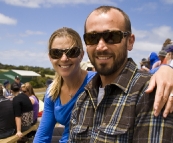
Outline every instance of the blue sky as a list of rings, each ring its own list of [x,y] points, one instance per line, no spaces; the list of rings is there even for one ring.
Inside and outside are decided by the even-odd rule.
[[[36,66],[48,68],[48,67],[52,68],[52,65],[51,65],[47,55],[48,51],[47,47],[48,45],[48,40],[51,34],[57,29],[63,27],[70,27],[74,29],[83,37],[83,29],[85,20],[89,13],[97,7],[103,5],[111,5],[116,6],[120,8],[126,12],[129,16],[131,20],[132,26],[132,32],[136,35],[136,40],[133,49],[129,54],[129,57],[133,57],[134,61],[139,65],[141,59],[148,56],[153,51],[158,53],[161,49],[162,45],[166,38],[169,38],[173,40],[173,0],[0,0],[0,63],[5,64],[9,64],[18,66],[23,65]],[[87,54],[85,51],[84,61],[88,60]]]

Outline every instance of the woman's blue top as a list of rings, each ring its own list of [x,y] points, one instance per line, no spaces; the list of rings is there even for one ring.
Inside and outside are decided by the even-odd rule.
[[[76,93],[69,102],[63,105],[62,105],[60,100],[60,96],[54,101],[52,101],[50,96],[48,93],[48,89],[47,91],[44,102],[44,109],[41,121],[36,133],[33,143],[50,143],[51,141],[53,130],[55,126],[56,123],[59,123],[65,126],[65,128],[62,137],[59,142],[62,143],[67,143],[69,135],[69,126],[71,113],[74,105],[78,97],[84,90],[85,85],[91,80],[96,73],[97,72],[88,71],[88,73],[83,82],[83,83]]]

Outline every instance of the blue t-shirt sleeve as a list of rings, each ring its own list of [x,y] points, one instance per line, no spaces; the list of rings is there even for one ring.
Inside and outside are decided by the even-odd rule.
[[[44,100],[44,107],[43,114],[41,119],[40,124],[37,130],[33,143],[50,143],[51,141],[53,130],[56,123],[56,120],[54,114],[54,103],[51,99],[51,96],[50,98],[47,92]]]
[[[149,72],[150,74],[154,74],[159,68],[161,66],[155,68],[150,70]]]

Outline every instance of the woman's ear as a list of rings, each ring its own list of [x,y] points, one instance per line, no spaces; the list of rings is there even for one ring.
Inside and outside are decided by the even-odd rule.
[[[49,61],[50,60],[51,62],[51,58],[48,52]]]
[[[133,49],[133,45],[135,41],[135,36],[136,35],[132,34],[128,37],[127,42],[127,50],[130,51]]]

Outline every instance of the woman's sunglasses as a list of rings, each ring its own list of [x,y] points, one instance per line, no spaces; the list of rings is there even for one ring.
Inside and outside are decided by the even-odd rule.
[[[28,91],[23,91],[21,92],[26,93]]]
[[[75,58],[79,56],[81,51],[81,48],[77,47],[71,47],[73,48],[63,49],[49,49],[49,54],[52,59],[60,59],[63,55],[64,54],[69,58]]]
[[[83,36],[84,40],[86,45],[93,45],[98,44],[99,41],[102,37],[106,43],[111,44],[116,44],[121,43],[121,41],[122,39],[130,34],[130,32],[116,31],[105,31],[107,32],[95,33],[85,33]]]

